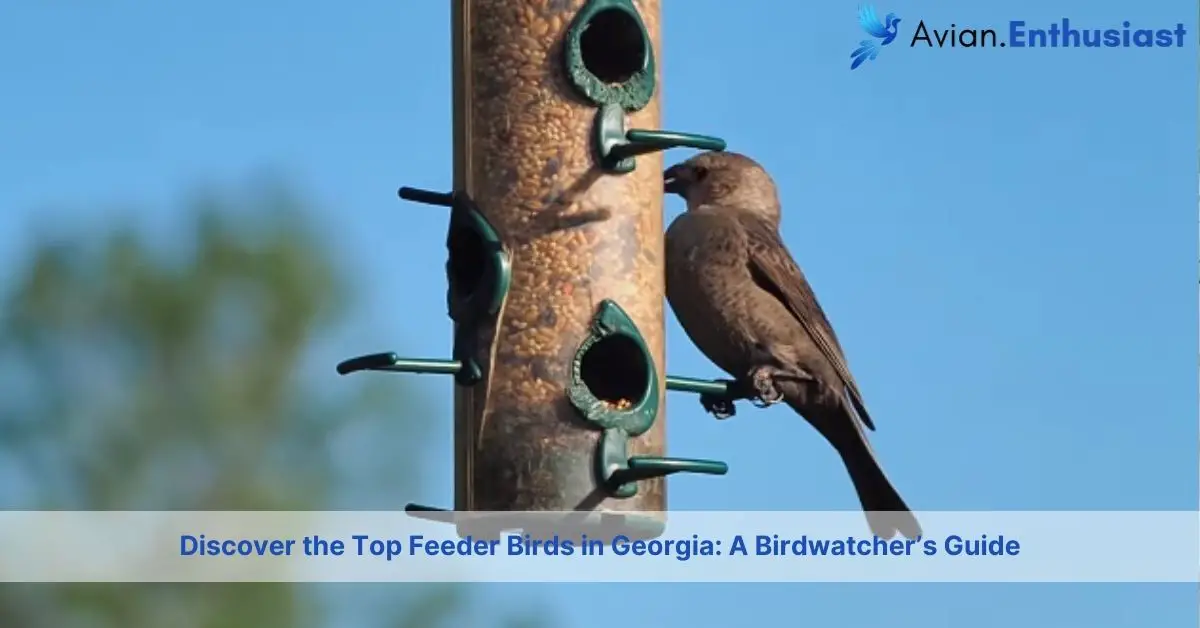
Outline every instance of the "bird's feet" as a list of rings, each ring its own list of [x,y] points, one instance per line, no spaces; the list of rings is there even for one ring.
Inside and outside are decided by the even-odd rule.
[[[706,411],[714,416],[717,420],[722,420],[730,418],[736,415],[736,409],[734,401],[737,397],[735,392],[738,387],[738,382],[731,380],[716,380],[726,385],[728,394],[724,395],[717,395],[706,393],[700,394],[700,402]]]
[[[726,385],[726,395],[700,394],[700,401],[705,410],[719,420],[727,419],[735,416],[736,412],[734,401],[740,399],[749,399],[757,408],[765,408],[783,401],[785,396],[775,383],[778,381],[812,381],[814,376],[803,370],[783,370],[770,366],[759,366],[750,370],[745,377],[737,380],[716,380]]]
[[[748,375],[748,379],[752,393],[750,400],[756,407],[765,408],[778,403],[783,400],[783,395],[775,385],[775,380],[778,370],[767,366],[753,368]]]
[[[784,395],[777,385],[778,381],[810,382],[815,380],[812,374],[801,369],[782,370],[771,366],[760,366],[752,369],[747,376],[749,391],[748,397],[756,407],[765,408],[778,403],[784,400]]]

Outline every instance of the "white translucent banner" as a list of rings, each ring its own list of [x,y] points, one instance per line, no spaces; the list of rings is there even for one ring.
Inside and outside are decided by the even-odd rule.
[[[400,512],[132,512],[0,511],[0,582],[872,582],[1198,582],[1200,547],[1197,512],[918,512],[925,535],[916,541],[876,539],[868,532],[862,512],[670,512],[662,535],[648,541],[622,524],[583,522],[584,513],[503,513],[507,523],[528,531],[492,539],[482,528],[417,519]],[[474,512],[472,521],[495,521]]]

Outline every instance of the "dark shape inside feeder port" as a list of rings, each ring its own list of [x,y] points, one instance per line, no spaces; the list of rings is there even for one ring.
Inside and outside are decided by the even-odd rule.
[[[615,334],[600,339],[585,352],[580,362],[580,379],[596,398],[618,410],[632,409],[640,404],[646,395],[649,378],[649,369],[644,355],[639,345],[634,339],[622,334]]]
[[[588,22],[580,36],[580,55],[585,68],[603,82],[610,84],[621,84],[628,80],[645,67],[648,43],[637,20],[625,10],[609,8],[598,12]]]
[[[472,297],[482,284],[487,264],[483,239],[479,233],[468,227],[455,225],[450,232],[448,240],[449,258],[448,271],[455,295],[462,300]]]

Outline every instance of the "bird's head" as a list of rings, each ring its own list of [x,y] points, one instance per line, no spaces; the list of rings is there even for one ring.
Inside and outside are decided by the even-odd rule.
[[[669,194],[676,194],[685,199],[689,210],[706,205],[720,206],[754,213],[777,224],[780,219],[780,205],[774,181],[761,165],[748,157],[737,153],[724,151],[703,152],[664,171],[664,191]]]
[[[885,19],[885,28],[889,30],[894,30],[898,28],[898,24],[902,20],[893,13],[889,13]]]

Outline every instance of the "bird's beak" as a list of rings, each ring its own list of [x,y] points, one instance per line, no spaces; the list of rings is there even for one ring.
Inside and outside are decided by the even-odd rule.
[[[685,178],[684,170],[681,166],[677,165],[669,168],[665,171],[663,176],[664,182],[664,192],[667,194],[675,194],[680,196],[684,196],[687,182]]]

